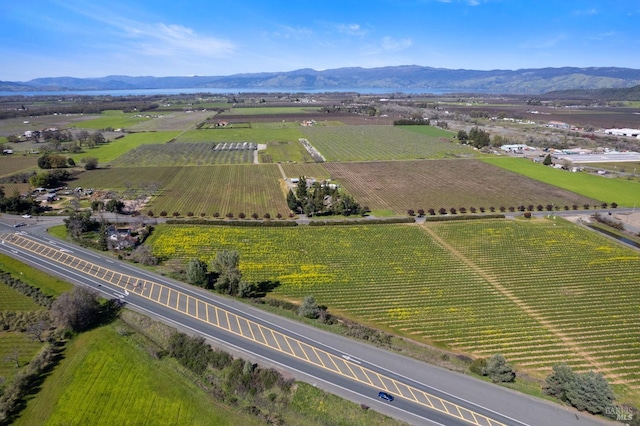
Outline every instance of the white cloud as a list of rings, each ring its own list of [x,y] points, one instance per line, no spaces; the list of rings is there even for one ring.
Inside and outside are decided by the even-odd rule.
[[[201,55],[209,57],[222,57],[231,54],[235,49],[234,44],[226,40],[205,36],[198,34],[190,28],[174,24],[156,23],[158,24],[144,25],[136,27],[128,27],[127,29],[134,43],[140,43],[140,46],[144,46],[147,54],[163,56],[172,55]]]
[[[593,16],[599,14],[599,12],[597,9],[593,8],[589,9],[579,10],[577,10],[573,12],[573,15],[578,16]]]
[[[351,23],[353,24],[341,24],[337,25],[337,28],[338,32],[345,34],[356,36],[363,36],[367,34],[367,30],[363,29],[359,24]]]
[[[396,50],[394,51],[403,50],[409,48],[412,44],[412,39],[408,38],[398,40],[388,36],[387,36],[382,39],[381,48],[386,51],[391,50]]]

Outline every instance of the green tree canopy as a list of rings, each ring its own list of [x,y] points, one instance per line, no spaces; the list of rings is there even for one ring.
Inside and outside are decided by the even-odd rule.
[[[218,276],[213,287],[218,291],[232,295],[237,295],[242,276],[239,267],[240,257],[238,252],[234,250],[224,250],[217,253],[216,258],[211,261],[211,270],[219,275]]]
[[[194,258],[189,260],[187,264],[186,271],[187,282],[191,284],[201,286],[205,286],[207,279],[207,264],[201,260],[196,258]]]

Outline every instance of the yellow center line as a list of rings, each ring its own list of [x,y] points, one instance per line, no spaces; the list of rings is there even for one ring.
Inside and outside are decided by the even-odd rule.
[[[129,285],[142,297],[209,324],[280,352],[340,375],[375,388],[374,380],[380,382],[382,388],[421,405],[478,426],[503,426],[503,424],[488,417],[386,376],[329,352],[313,346],[300,340],[287,336],[282,333],[204,301],[200,301],[188,294],[156,282],[144,280],[102,267],[19,235],[13,234],[0,234],[1,238],[9,243],[38,254],[59,263],[112,284],[119,288],[126,289]],[[203,303],[206,314],[206,320],[199,316],[199,302]],[[191,298],[196,302],[195,315],[189,312],[189,302]],[[209,309],[215,309],[215,323],[209,320]],[[239,320],[245,321],[250,333],[244,332]],[[186,302],[184,310],[180,308],[180,297],[185,297]],[[234,316],[238,329],[234,330],[229,315]],[[256,338],[253,327],[258,329],[263,339]],[[322,360],[323,356],[329,359],[333,365],[333,368]],[[176,292],[175,307],[171,303],[171,295]],[[339,365],[344,365],[351,374],[345,373]],[[158,286],[157,298],[153,296],[154,287]],[[221,313],[226,321],[226,326],[220,322]],[[283,349],[279,337],[290,350]],[[165,304],[161,299],[165,292],[167,299]],[[264,334],[271,333],[272,343]],[[298,353],[294,350],[292,344],[298,346]],[[387,383],[391,383],[395,389],[390,389]],[[317,362],[312,360],[315,355]]]

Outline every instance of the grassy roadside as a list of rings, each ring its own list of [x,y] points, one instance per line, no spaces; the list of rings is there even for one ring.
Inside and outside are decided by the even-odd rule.
[[[208,385],[199,377],[179,364],[176,359],[161,355],[163,343],[174,330],[170,327],[131,311],[123,311],[123,319],[82,334],[70,341],[60,364],[43,383],[40,392],[30,400],[15,425],[48,424],[91,424],[96,425],[131,424],[248,425],[264,425],[264,421],[246,412],[240,393],[236,403],[231,406],[223,404],[206,391]],[[275,399],[285,424],[308,425],[346,424],[353,425],[399,425],[404,424],[303,383],[296,383],[290,396],[284,390]],[[222,383],[224,374],[218,380]]]
[[[32,286],[38,288],[47,295],[56,296],[62,293],[70,290],[73,286],[65,281],[58,279],[18,261],[8,256],[0,254],[0,270],[10,273],[11,275]]]

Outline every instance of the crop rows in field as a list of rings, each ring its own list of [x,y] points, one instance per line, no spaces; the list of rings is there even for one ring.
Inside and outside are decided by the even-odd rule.
[[[297,298],[312,295],[330,309],[414,338],[445,345],[464,352],[485,355],[501,352],[521,367],[547,373],[553,364],[566,362],[581,372],[605,366],[604,372],[614,383],[639,384],[640,343],[636,340],[640,326],[640,311],[634,301],[640,286],[639,254],[568,224],[535,224],[515,222],[488,221],[475,223],[442,223],[428,227],[453,244],[471,263],[464,262],[453,252],[433,239],[421,226],[411,225],[275,228],[264,229],[220,227],[206,229],[190,226],[159,226],[150,240],[155,254],[167,258],[178,258],[185,262],[194,256],[209,261],[219,250],[230,249],[240,251],[242,272],[249,281],[274,280],[282,284],[274,290],[274,297]],[[495,285],[494,280],[525,302],[520,304],[509,298]],[[552,327],[540,323],[540,317],[548,320]]]
[[[0,311],[28,311],[42,309],[42,307],[38,305],[29,297],[20,293],[0,280]]]
[[[373,210],[391,210],[402,215],[409,209],[417,210],[461,208],[479,207],[494,208],[498,211],[500,206],[511,207],[553,204],[559,206],[567,206],[588,204],[593,205],[595,200],[567,191],[479,161],[470,160],[428,160],[348,163],[329,163],[323,164],[333,179],[341,183],[346,190],[362,205],[366,205]]]
[[[181,226],[160,226],[150,239],[155,254],[164,257],[177,257],[186,262],[191,256],[209,260],[221,249],[240,250],[243,276],[250,281],[274,280],[283,284],[274,291],[275,296],[300,299],[309,294],[314,295],[319,303],[327,305],[332,312],[340,312],[412,337],[433,342],[442,342],[451,338],[463,340],[470,334],[485,335],[508,340],[522,337],[522,330],[534,330],[530,338],[543,338],[561,348],[560,342],[540,327],[516,305],[502,302],[502,296],[481,277],[456,259],[417,226],[402,225],[301,227],[293,229],[203,228]],[[503,317],[504,321],[496,323],[496,316]]]
[[[350,126],[305,127],[300,130],[313,146],[324,156],[327,161],[358,161],[397,160],[454,157],[462,155],[473,155],[473,149],[443,138],[432,137],[393,126],[371,125]]]
[[[244,128],[240,129],[226,128],[228,129],[210,130],[193,130],[182,133],[177,139],[177,142],[241,142],[252,142],[258,144],[263,144],[280,141],[293,141],[297,142],[299,138],[303,137],[298,128]]]
[[[329,179],[331,176],[323,164],[315,163],[288,163],[286,164],[282,164],[282,168],[286,174],[287,178],[298,178],[302,176],[318,179],[318,180],[325,179]]]
[[[637,296],[640,291],[640,253],[563,221],[552,221],[538,221],[533,224],[524,224],[520,222],[492,221],[469,223],[431,224],[430,228],[465,257],[470,260],[542,319],[544,323],[533,329],[549,328],[576,352],[582,351],[594,359],[597,365],[581,360],[573,363],[578,370],[600,370],[613,382],[640,387],[640,342],[637,337],[640,330],[640,307],[637,303]],[[533,339],[526,348],[517,340],[499,340],[480,336],[468,336],[463,340],[448,339],[447,344],[464,349],[472,348],[476,351],[487,355],[499,348],[509,359],[521,365],[546,371],[561,359],[555,347],[549,346],[545,339]]]
[[[115,167],[131,167],[182,166],[195,166],[217,164],[249,164],[253,162],[254,151],[249,149],[233,150],[229,150],[215,149],[222,144],[200,143],[169,143],[160,145],[142,145],[128,152],[120,157],[111,164]]]
[[[268,212],[273,218],[279,213],[285,216],[290,212],[286,202],[286,196],[279,183],[281,176],[276,164],[266,165],[225,165],[178,168],[174,176],[163,188],[160,194],[152,200],[151,204],[147,206],[146,210],[151,210],[156,214],[165,211],[169,214],[177,212],[183,215],[191,212],[197,215],[204,213],[208,217],[218,212],[222,218],[228,213],[233,213],[236,218],[239,213],[244,213],[248,217],[255,212],[261,217]]]
[[[14,355],[13,351],[17,349],[20,366],[23,366],[32,359],[43,346],[43,343],[37,341],[29,338],[24,333],[16,332],[8,332],[0,331],[0,361],[0,376],[6,379],[10,379],[17,371],[13,362],[6,358]]]
[[[160,188],[164,187],[169,184],[182,167],[120,167],[118,168],[112,168],[98,169],[84,172],[78,175],[72,185],[87,188],[111,189],[120,190],[129,187],[138,188],[150,183],[157,183]]]
[[[37,168],[37,156],[27,156],[17,155],[4,155],[0,156],[0,177],[7,176],[14,174],[19,172]]]

